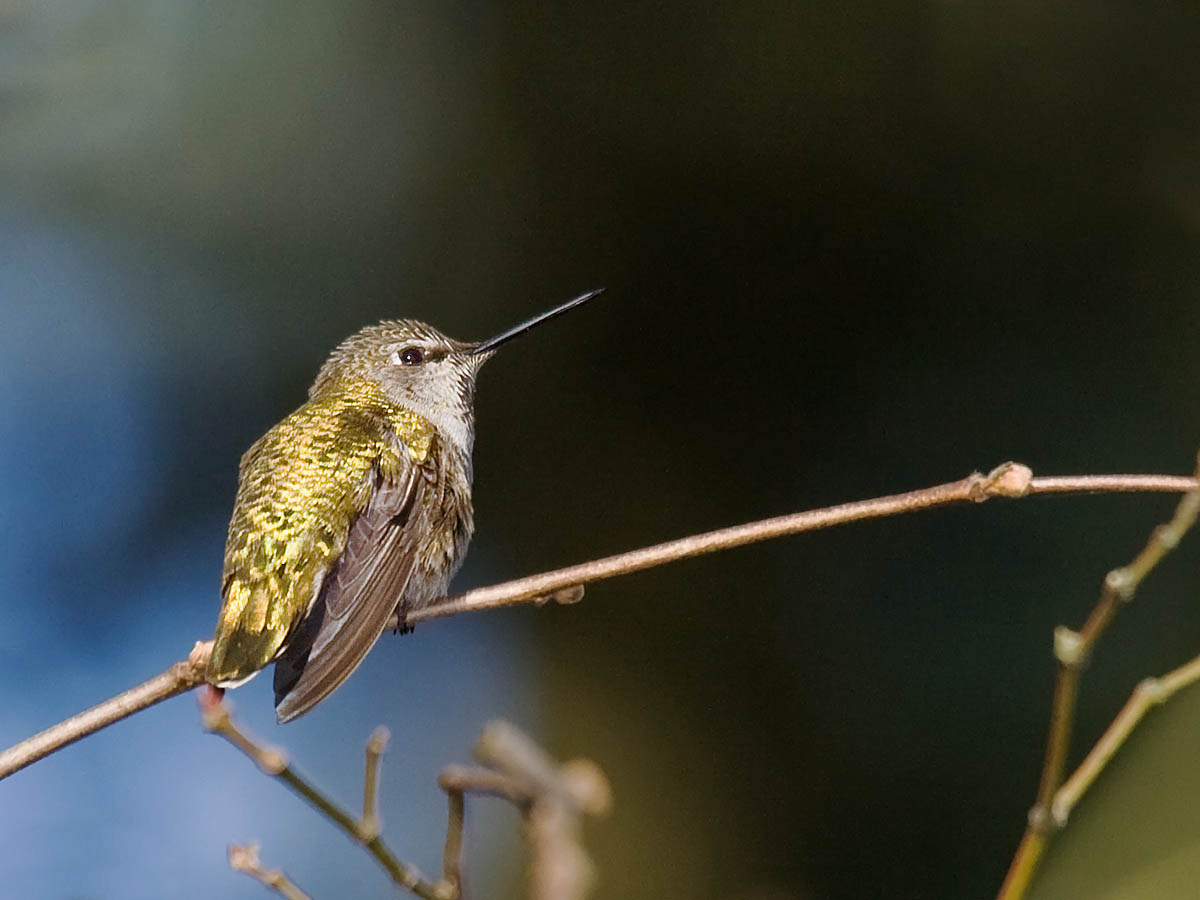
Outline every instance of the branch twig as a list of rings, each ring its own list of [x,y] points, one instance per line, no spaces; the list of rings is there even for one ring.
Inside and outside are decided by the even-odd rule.
[[[455,896],[446,885],[427,882],[414,867],[400,861],[382,841],[379,832],[379,818],[374,812],[378,761],[383,749],[383,737],[378,729],[369,739],[364,779],[365,807],[371,812],[358,821],[292,768],[281,750],[259,744],[236,726],[218,689],[202,691],[200,703],[205,728],[226,739],[256,763],[263,772],[282,781],[371,854],[394,882],[425,900],[451,900]]]
[[[19,743],[0,753],[0,780],[17,771],[100,729],[160,702],[197,687],[205,682],[205,671],[213,642],[197,642],[186,660],[175,663],[162,673],[91,708],[67,719]]]
[[[1017,900],[1024,896],[1052,832],[1062,827],[1074,803],[1119,747],[1150,704],[1166,698],[1154,698],[1155,682],[1143,682],[1071,780],[1071,793],[1061,794],[1074,717],[1081,671],[1099,639],[1121,606],[1131,601],[1142,581],[1167,553],[1175,547],[1200,515],[1200,490],[1193,485],[1179,503],[1172,519],[1154,530],[1146,545],[1128,565],[1111,571],[1105,577],[1099,601],[1078,633],[1062,625],[1054,631],[1054,654],[1059,664],[1054,691],[1047,748],[1035,803],[1029,813],[1027,825],[998,896],[1000,900]],[[1166,677],[1182,686],[1191,675],[1187,666]],[[1196,476],[1200,480],[1200,459]]]
[[[579,586],[679,560],[796,533],[964,502],[979,502],[998,496],[1014,498],[1047,493],[1155,492],[1176,493],[1197,490],[1196,478],[1165,475],[1106,475],[1033,478],[1027,466],[1007,462],[986,475],[976,473],[958,481],[906,493],[787,515],[697,535],[554,571],[472,590],[406,615],[407,625],[445,616],[530,602],[569,602],[579,598]],[[204,669],[212,642],[198,643],[187,661],[177,663],[159,675],[0,753],[0,780],[102,727],[204,683]]]
[[[1164,703],[1181,690],[1200,680],[1200,656],[1161,677],[1144,679],[1132,693],[1129,699],[1081,764],[1056,793],[1052,805],[1052,815],[1056,822],[1065,823],[1081,798],[1149,710]]]
[[[270,870],[263,868],[259,859],[257,844],[231,845],[228,852],[230,866],[236,871],[242,872],[255,879],[287,900],[312,900],[309,896],[302,890],[281,870]]]
[[[390,738],[388,730],[380,725],[367,740],[365,756],[363,812],[359,830],[365,836],[379,837],[382,825],[378,810],[377,796],[379,776],[380,760]]]
[[[512,803],[524,817],[531,855],[530,874],[530,895],[533,900],[584,900],[594,882],[594,868],[581,842],[582,819],[605,815],[611,806],[611,792],[605,775],[590,760],[573,760],[560,766],[518,728],[503,720],[487,724],[474,751],[482,766],[449,766],[439,775],[438,782],[448,796],[450,808],[444,857],[444,880],[456,890],[458,900],[463,898],[462,864],[465,794],[483,794],[500,797]]]

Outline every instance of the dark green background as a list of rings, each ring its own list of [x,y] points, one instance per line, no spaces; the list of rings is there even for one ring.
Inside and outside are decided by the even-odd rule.
[[[18,2],[0,20],[0,174],[4,179],[3,379],[7,556],[0,668],[5,744],[164,667],[212,629],[223,533],[241,450],[298,402],[327,351],[350,331],[384,317],[416,316],[462,338],[480,338],[590,286],[609,288],[595,303],[506,349],[480,379],[476,457],[477,538],[459,586],[489,583],[727,524],[947,481],[1014,457],[1041,473],[1190,472],[1199,441],[1200,13],[1191,3],[850,3],[509,4]],[[470,736],[491,714],[515,717],[558,755],[591,755],[612,776],[616,811],[588,832],[604,898],[988,897],[999,885],[1035,789],[1052,682],[1051,629],[1083,621],[1107,569],[1129,559],[1174,500],[1145,496],[1045,499],[937,511],[773,542],[593,586],[579,607],[495,613],[384,640],[368,666],[313,717],[275,731],[265,684],[236,694],[241,712],[347,798],[356,797],[361,739],[380,721],[398,735],[390,777],[429,792],[418,816],[400,791],[384,809],[398,850],[434,871],[441,812],[432,784],[437,764],[467,757]],[[221,842],[261,837],[264,857],[321,896],[389,894],[345,841],[214,739],[201,738],[186,698],[0,785],[0,831],[25,834],[29,849],[0,862],[28,897],[262,895],[222,866]],[[1157,718],[1051,856],[1043,896],[1134,896],[1128,879],[1149,878],[1154,897],[1189,896],[1199,872],[1194,698]],[[1090,744],[1140,677],[1176,666],[1200,649],[1194,539],[1156,574],[1106,638],[1086,676],[1077,739]],[[89,839],[129,794],[155,797],[149,823],[99,850]],[[476,895],[504,896],[523,863],[513,838],[477,866]],[[179,735],[191,755],[150,783],[140,776],[162,735]],[[204,815],[173,792],[178,778],[203,785]],[[260,817],[250,823],[227,804],[253,790]],[[118,413],[78,418],[118,390]],[[271,829],[283,820],[330,856]],[[501,814],[478,831],[509,833],[515,821]],[[470,696],[492,678],[504,702]],[[164,841],[177,863],[155,876]],[[82,769],[87,788],[54,789]],[[13,810],[39,809],[34,830]]]

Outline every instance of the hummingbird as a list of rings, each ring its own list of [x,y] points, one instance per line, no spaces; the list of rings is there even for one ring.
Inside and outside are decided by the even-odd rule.
[[[593,298],[602,291],[594,289],[477,344],[455,341],[428,325],[412,320],[383,321],[343,340],[320,369],[306,402],[256,441],[241,458],[238,488],[226,543],[222,581],[222,605],[206,676],[216,687],[236,687],[274,661],[275,712],[281,724],[307,712],[339,686],[361,662],[395,614],[403,624],[406,612],[424,607],[442,597],[463,560],[474,526],[471,494],[475,383],[480,368],[505,343]]]

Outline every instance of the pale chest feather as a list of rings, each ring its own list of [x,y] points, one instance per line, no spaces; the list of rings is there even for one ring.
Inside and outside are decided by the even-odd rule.
[[[426,533],[419,542],[415,570],[404,597],[408,609],[419,608],[445,595],[450,580],[460,567],[474,528],[470,464],[452,444],[435,439],[428,460],[419,466],[418,477],[425,482],[416,489],[414,503],[424,503],[427,513],[419,517],[421,529]]]

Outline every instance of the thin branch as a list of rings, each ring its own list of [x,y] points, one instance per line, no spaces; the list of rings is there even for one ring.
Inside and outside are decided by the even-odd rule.
[[[455,900],[461,900],[464,896],[464,886],[462,868],[464,854],[465,810],[465,793],[468,784],[455,778],[453,772],[447,778],[447,771],[443,771],[438,780],[439,784],[447,794],[448,804],[447,831],[443,854],[443,880],[452,889]]]
[[[1196,490],[1198,481],[1195,476],[1149,475],[1116,475],[1052,476],[1033,478],[1030,493],[1143,493],[1148,492],[1183,493]]]
[[[406,615],[404,624],[412,625],[440,617],[550,599],[558,591],[697,556],[757,542],[874,518],[880,518],[965,502],[979,503],[994,497],[1017,498],[1037,494],[1140,492],[1178,493],[1197,490],[1195,477],[1156,475],[1067,476],[1035,478],[1026,466],[1008,461],[986,475],[975,473],[961,480],[914,491],[791,514],[700,534],[488,587],[474,589]]]
[[[975,474],[961,480],[916,491],[777,517],[682,539],[554,571],[472,590],[406,615],[407,625],[449,615],[531,602],[570,602],[579,599],[581,585],[708,553],[792,534],[964,502],[981,502],[992,497],[1016,498],[1036,494],[1131,492],[1177,493],[1197,490],[1196,478],[1165,475],[1106,475],[1033,478],[1027,466],[1006,462],[987,475]],[[163,673],[0,753],[0,779],[103,727],[204,683],[204,670],[212,642],[199,643],[187,661],[176,663]]]
[[[1121,606],[1131,601],[1143,580],[1194,524],[1200,512],[1200,490],[1194,483],[1179,503],[1172,519],[1154,530],[1145,546],[1128,565],[1110,571],[1105,578],[1099,600],[1079,632],[1060,626],[1054,631],[1054,654],[1059,664],[1054,691],[1047,748],[1035,803],[1029,814],[1027,825],[998,896],[1000,900],[1017,900],[1024,896],[1052,832],[1066,823],[1065,814],[1074,803],[1068,794],[1069,804],[1057,802],[1062,787],[1079,689],[1080,673],[1099,639]],[[1100,753],[1085,772],[1075,790],[1083,791],[1144,712],[1144,708],[1135,718],[1131,713],[1124,721],[1125,710],[1109,729],[1126,729],[1118,742],[1102,749],[1108,734],[1104,735],[1092,754]],[[1199,458],[1196,478],[1200,479],[1200,462]]]
[[[454,892],[454,900],[462,900],[466,895],[463,876],[463,865],[465,853],[465,798],[468,793],[492,796],[507,800],[525,816],[532,800],[528,785],[520,782],[512,776],[483,767],[473,766],[449,765],[442,770],[437,779],[438,786],[446,793],[448,800],[447,828],[443,854],[443,880]]]
[[[253,760],[263,772],[282,781],[371,854],[394,882],[424,900],[454,900],[448,886],[425,881],[414,867],[400,861],[382,841],[378,832],[378,821],[357,820],[292,768],[283,752],[260,744],[236,726],[218,690],[211,689],[201,694],[201,706],[205,728],[224,738]],[[365,780],[373,780],[372,769],[382,751],[380,746],[372,764],[369,751]],[[374,804],[374,787],[364,787],[364,795],[370,805]],[[378,731],[370,739],[377,743],[380,735]]]
[[[1123,708],[1076,770],[1056,793],[1051,804],[1054,821],[1065,823],[1078,802],[1150,709],[1166,702],[1176,693],[1200,680],[1200,655],[1182,666],[1161,677],[1144,679],[1135,689]]]
[[[437,781],[440,788],[447,793],[461,795],[467,793],[492,796],[507,801],[519,810],[523,810],[532,800],[530,786],[510,776],[485,767],[475,766],[448,765],[439,774]]]
[[[311,900],[310,896],[302,890],[281,870],[269,870],[262,867],[258,855],[258,847],[254,844],[247,845],[230,845],[228,853],[230,866],[236,871],[240,871],[255,879],[287,900]]]
[[[372,734],[366,743],[364,781],[363,814],[360,824],[362,834],[376,837],[380,834],[382,825],[378,810],[377,798],[380,763],[382,755],[390,738],[388,730],[381,725]]]
[[[486,725],[474,753],[483,766],[449,766],[439,775],[438,784],[448,795],[450,805],[444,859],[445,881],[456,889],[459,900],[463,897],[462,867],[465,800],[466,794],[483,794],[505,798],[520,811],[526,823],[526,834],[531,853],[530,876],[530,896],[535,900],[584,900],[594,880],[594,868],[582,844],[582,819],[606,814],[611,805],[611,792],[606,778],[594,762],[576,759],[560,766],[518,728],[500,719]]]
[[[95,706],[71,717],[23,741],[0,753],[0,780],[100,729],[160,702],[183,693],[205,683],[205,671],[213,642],[196,642],[187,659],[173,664],[162,673]]]

